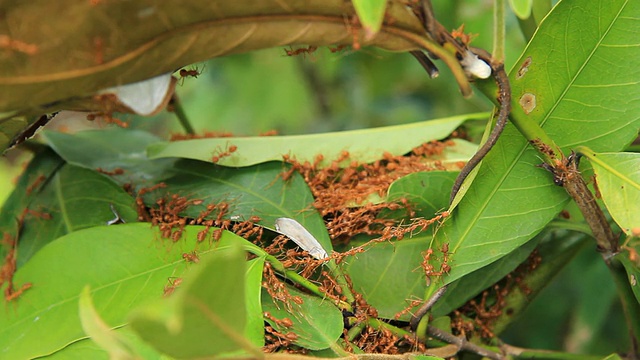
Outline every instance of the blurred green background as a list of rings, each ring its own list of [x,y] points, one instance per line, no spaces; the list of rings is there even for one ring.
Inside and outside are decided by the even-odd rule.
[[[478,95],[463,99],[449,71],[439,61],[440,77],[431,79],[410,54],[385,52],[368,48],[356,52],[346,49],[339,53],[332,53],[324,47],[309,55],[288,57],[282,47],[220,58],[184,67],[203,71],[197,79],[187,78],[179,82],[177,93],[190,120],[198,131],[231,132],[236,135],[256,135],[272,129],[283,135],[335,131],[400,124],[492,109],[489,101]],[[625,338],[620,309],[608,272],[593,249],[589,247],[548,287],[506,335],[506,339],[517,346],[588,351],[605,354],[619,349],[620,344],[609,340]],[[450,30],[465,24],[466,33],[478,34],[472,45],[492,50],[492,0],[435,0],[434,4],[436,16]],[[0,159],[0,203],[4,202],[29,155],[19,150],[12,150]],[[173,114],[164,112],[154,117],[121,116],[122,120],[130,121],[132,127],[146,129],[163,137],[182,131]],[[506,68],[510,69],[526,45],[516,18],[508,11],[507,27]],[[485,123],[468,124],[472,137],[481,136]]]

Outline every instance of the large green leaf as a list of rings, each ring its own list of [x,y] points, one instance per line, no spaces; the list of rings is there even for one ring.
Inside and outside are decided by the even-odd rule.
[[[203,200],[202,205],[192,205],[182,214],[196,219],[208,204],[228,203],[229,207],[225,218],[236,217],[240,220],[248,220],[252,216],[260,217],[260,224],[273,230],[276,218],[286,217],[295,219],[309,230],[326,250],[332,249],[330,238],[320,214],[312,207],[313,197],[307,185],[299,174],[295,173],[287,182],[282,180],[281,173],[287,170],[286,166],[278,162],[272,162],[245,168],[230,168],[193,160],[182,160],[177,162],[174,170],[177,174],[163,182],[167,185],[151,193],[146,198],[149,205],[155,204],[155,200],[165,194],[178,194],[191,199]]]
[[[640,97],[640,47],[635,46],[640,29],[640,2],[623,0],[603,0],[586,2],[565,0],[558,4],[542,24],[511,74],[513,101],[512,118],[527,118],[540,123],[544,129],[565,151],[583,144],[597,151],[615,151],[623,148],[636,137],[640,121],[640,103],[628,100]],[[451,282],[506,255],[533,237],[564,207],[569,198],[563,189],[554,185],[549,174],[537,166],[541,161],[514,127],[509,124],[498,143],[485,159],[475,180],[447,223],[439,231],[432,246],[437,247],[446,242],[450,243],[453,265],[446,282]]]
[[[176,242],[162,240],[158,231],[150,228],[149,224],[130,224],[95,227],[71,233],[48,244],[15,273],[14,281],[17,285],[29,282],[34,285],[10,306],[11,310],[0,319],[0,358],[31,358],[54,353],[67,345],[85,337],[78,315],[78,300],[81,290],[87,285],[91,285],[91,294],[96,308],[106,323],[113,327],[121,326],[126,323],[126,317],[131,308],[161,297],[170,277],[177,277],[193,267],[183,259],[182,254],[198,248],[200,256],[206,256],[216,244],[198,243],[196,237],[201,227],[188,227],[185,232],[186,239]],[[221,241],[231,237],[244,243],[245,241],[228,232],[223,232]]]
[[[318,154],[322,154],[324,159],[319,165],[326,166],[339,157],[343,151],[349,151],[350,157],[346,164],[352,161],[367,163],[380,159],[386,151],[396,156],[408,153],[411,149],[429,141],[442,139],[446,137],[466,120],[486,118],[487,113],[477,113],[410,124],[359,130],[319,134],[312,134],[292,136],[220,138],[200,139],[151,144],[148,148],[149,158],[178,157],[206,161],[211,161],[214,156],[219,157],[217,164],[228,166],[247,166],[273,160],[281,161],[284,155],[289,155],[302,163],[306,161],[313,163]],[[227,156],[218,156],[227,151],[232,145],[238,148]],[[456,157],[455,161],[467,160],[466,156],[463,160]],[[455,146],[452,152],[456,152]]]

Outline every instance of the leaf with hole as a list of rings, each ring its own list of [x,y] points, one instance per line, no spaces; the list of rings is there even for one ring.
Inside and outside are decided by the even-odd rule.
[[[331,252],[332,246],[325,225],[319,213],[312,207],[313,197],[309,188],[299,173],[293,173],[289,181],[283,181],[282,173],[287,171],[287,167],[281,163],[271,162],[244,168],[230,168],[193,160],[179,160],[173,169],[176,175],[164,181],[166,186],[147,194],[144,198],[148,206],[154,206],[158,198],[175,194],[194,200],[203,200],[202,204],[188,207],[182,215],[197,219],[209,204],[228,203],[228,209],[224,219],[249,220],[253,216],[259,216],[258,223],[273,230],[277,218],[285,217],[295,219],[313,234],[327,252]]]
[[[134,199],[120,187],[104,175],[76,166],[65,164],[52,176],[48,180],[37,196],[29,205],[29,210],[24,218],[23,227],[18,244],[18,265],[24,264],[45,245],[64,235],[83,229],[95,226],[105,225],[117,217],[127,222],[137,222],[137,213],[134,208]]]

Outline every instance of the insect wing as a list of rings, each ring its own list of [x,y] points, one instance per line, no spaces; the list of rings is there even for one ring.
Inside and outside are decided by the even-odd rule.
[[[321,245],[310,232],[294,219],[286,218],[278,218],[275,222],[276,231],[288,237],[304,250],[316,259],[321,260],[328,257],[328,255]]]

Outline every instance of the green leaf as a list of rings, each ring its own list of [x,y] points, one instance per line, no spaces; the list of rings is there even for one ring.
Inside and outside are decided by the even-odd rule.
[[[327,252],[332,248],[330,239],[324,223],[319,213],[312,207],[313,197],[307,185],[298,173],[294,173],[288,181],[283,181],[281,173],[287,169],[282,163],[272,162],[245,168],[227,168],[204,162],[189,160],[181,160],[176,163],[174,170],[176,175],[165,181],[166,187],[150,193],[145,198],[146,203],[153,207],[157,198],[167,194],[178,194],[191,199],[203,200],[203,204],[188,207],[183,215],[197,219],[200,213],[206,209],[207,204],[218,204],[225,201],[229,206],[226,218],[237,217],[241,220],[246,220],[255,215],[261,217],[260,224],[274,230],[275,220],[281,216],[295,219],[313,234]]]
[[[176,242],[164,240],[156,229],[151,229],[149,224],[137,223],[95,227],[71,233],[48,244],[15,273],[14,283],[18,285],[29,282],[34,285],[17,299],[6,316],[0,317],[0,357],[13,358],[31,358],[50,354],[75,341],[85,338],[77,311],[78,296],[85,285],[90,285],[96,309],[107,323],[114,327],[126,324],[126,317],[132,308],[162,296],[169,278],[178,277],[193,267],[183,259],[182,254],[197,249],[201,259],[213,250],[217,244],[199,243],[196,238],[198,232],[204,227],[186,227],[183,240]],[[223,231],[221,241],[246,241],[228,232]]]
[[[421,267],[422,257],[421,252],[428,246],[428,238],[424,236],[418,236],[413,238],[392,243],[388,242],[376,244],[367,249],[364,253],[358,254],[357,258],[348,259],[343,268],[350,276],[354,285],[354,290],[363,294],[370,305],[376,308],[380,317],[386,319],[394,319],[396,314],[408,306],[411,300],[423,297],[427,282],[424,272]],[[406,314],[399,319],[408,320],[410,314]],[[439,279],[432,278],[433,283],[439,283]]]
[[[361,24],[364,28],[366,34],[365,39],[372,39],[377,34],[381,27],[384,19],[385,10],[387,5],[387,0],[351,0],[355,9]]]
[[[38,199],[40,191],[47,185],[47,179],[50,179],[59,169],[65,162],[50,149],[45,149],[33,158],[18,180],[13,191],[4,203],[0,211],[0,231],[5,234],[9,234],[12,238],[16,238],[20,231],[21,225],[18,220],[31,203]],[[4,251],[6,247],[0,247],[0,251]],[[5,254],[1,253],[3,259]]]
[[[286,318],[290,319],[294,324],[290,327],[286,328],[269,319],[264,319],[277,330],[284,333],[291,332],[297,333],[297,339],[292,343],[311,350],[320,350],[335,346],[335,343],[342,333],[343,329],[343,319],[341,311],[329,301],[305,294],[287,285],[287,290],[292,297],[296,296],[301,298],[303,301],[300,305],[290,300],[290,306],[272,298],[266,290],[262,289],[262,306],[264,311],[270,313],[275,319],[282,319]]]
[[[612,353],[614,354],[611,354],[602,358],[602,360],[622,360],[622,359],[619,354],[616,353]]]
[[[50,355],[46,356],[46,360],[88,359],[97,360],[110,360],[109,354],[92,340],[87,338],[73,342],[64,348]],[[110,330],[114,333],[128,345],[142,359],[163,359],[167,358],[145,342],[128,326],[124,326],[119,328]]]
[[[510,76],[512,87],[512,117],[527,117],[541,124],[546,132],[566,151],[579,145],[586,145],[597,151],[616,151],[622,149],[636,137],[640,119],[628,115],[640,111],[640,103],[627,101],[640,96],[640,71],[640,47],[635,46],[640,28],[640,20],[634,15],[640,12],[640,3],[626,0],[581,2],[572,0],[564,0],[558,4],[542,24]],[[436,236],[432,247],[437,248],[446,242],[450,243],[452,270],[444,282],[449,283],[503,257],[535,236],[567,203],[568,197],[562,188],[555,186],[546,170],[536,167],[540,162],[538,155],[519,134],[515,127],[508,125],[496,145],[484,160],[477,176],[466,195]],[[537,100],[520,103],[522,97]]]
[[[469,300],[473,298],[492,285],[496,283],[523,263],[531,253],[535,249],[539,242],[534,239],[517,248],[511,253],[494,262],[489,265],[467,275],[450,284],[446,292],[434,306],[432,312],[433,316],[442,316],[450,313],[463,305]],[[539,241],[540,235],[537,236]]]
[[[245,285],[246,322],[245,332],[244,335],[253,345],[260,347],[264,346],[264,327],[263,314],[261,300],[261,289],[263,269],[265,260],[264,256],[260,256],[247,262],[246,268]]]
[[[447,208],[452,187],[459,172],[431,171],[427,172],[419,172],[410,174],[395,181],[389,187],[386,201],[390,202],[399,200],[404,198],[410,202],[412,209],[416,211],[416,216],[428,219]]]
[[[95,342],[102,348],[108,352],[111,359],[133,359],[133,353],[116,332],[112,331],[110,327],[101,319],[94,306],[90,295],[91,291],[88,285],[82,291],[79,300],[79,314],[83,329],[91,338]]]
[[[14,116],[18,114],[14,112],[9,113],[0,113],[0,153],[3,153],[12,142],[15,137],[27,128],[30,123],[35,123],[38,118],[29,118],[25,116]]]
[[[131,325],[141,337],[168,355],[179,358],[194,358],[211,357],[230,352],[247,349],[250,353],[261,355],[260,351],[252,346],[244,337],[246,321],[245,285],[245,253],[237,242],[232,242],[225,247],[220,247],[194,270],[190,277],[185,278],[181,289],[167,301],[153,303],[138,309],[131,315]],[[208,341],[202,341],[203,332],[207,334]]]
[[[624,267],[626,271],[628,278],[629,285],[635,297],[637,302],[640,303],[640,259],[638,259],[638,250],[640,250],[640,246],[636,246],[630,250],[633,252],[623,251],[616,256],[616,257]],[[631,259],[631,256],[632,252],[634,256],[634,260]]]
[[[439,286],[443,285],[442,278],[435,276],[427,281],[421,265],[423,258],[423,250],[428,242],[428,235],[419,235],[412,238],[392,243],[379,243],[372,246],[356,258],[347,260],[344,270],[349,274],[356,291],[362,293],[369,304],[376,308],[380,317],[386,319],[396,319],[396,315],[410,305],[411,300],[423,299],[429,282]],[[464,277],[451,284],[445,294],[436,304],[433,310],[435,316],[447,314],[459,307],[485,289],[495,283],[522,263],[536,246],[537,241],[531,241],[508,255],[486,267]],[[433,260],[442,257],[442,253],[437,249],[430,258]],[[408,321],[411,313],[405,313],[397,319]],[[440,266],[436,261],[429,261],[436,266]],[[454,262],[449,265],[454,266]]]
[[[344,151],[349,151],[350,158],[344,164],[354,161],[369,163],[381,158],[386,151],[394,155],[401,155],[426,142],[445,138],[466,120],[486,118],[487,113],[478,113],[409,124],[360,130],[290,136],[219,138],[198,139],[151,144],[148,148],[148,156],[152,159],[167,157],[177,157],[211,162],[214,156],[220,157],[216,164],[236,167],[252,165],[274,160],[281,161],[284,155],[288,155],[302,163],[306,161],[313,163],[319,153],[325,159],[319,164],[326,167]],[[238,149],[228,156],[218,156],[227,151],[232,146]],[[467,149],[462,147],[462,154],[466,153]],[[469,159],[465,156],[463,160]],[[462,160],[456,157],[457,161]]]
[[[45,141],[63,158],[70,164],[87,168],[93,170],[99,169],[112,172],[117,169],[124,170],[121,175],[109,176],[120,184],[133,183],[140,188],[151,182],[160,181],[168,176],[167,169],[176,161],[172,159],[151,160],[146,157],[145,150],[148,145],[160,142],[161,139],[146,131],[131,129],[125,129],[117,127],[111,127],[106,129],[82,131],[72,134],[53,131],[43,131]]]
[[[509,0],[509,5],[510,3],[511,8],[518,18],[523,19],[528,19],[531,14],[533,4],[533,0]]]
[[[45,245],[66,234],[82,229],[105,224],[116,217],[112,211],[111,206],[117,211],[119,216],[126,222],[137,222],[137,213],[134,207],[134,199],[120,187],[105,176],[89,170],[71,165],[64,165],[47,181],[43,189],[38,193],[38,197],[29,204],[29,209],[36,212],[25,215],[24,224],[18,244],[18,266],[23,264]],[[48,215],[38,215],[40,213]]]
[[[621,228],[627,235],[631,235],[631,230],[635,228],[640,228],[640,154],[630,153],[595,153],[585,148],[583,148],[579,151],[589,158],[595,172],[597,185],[603,200],[612,217]]]

